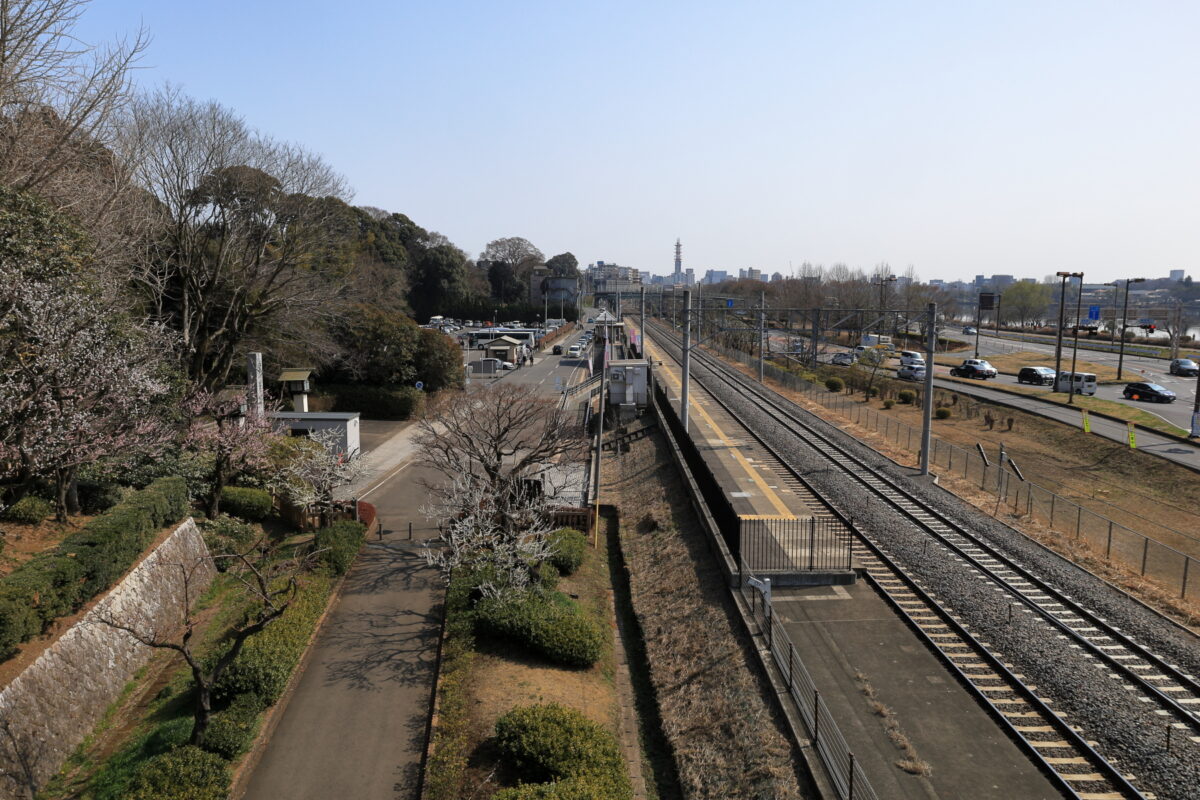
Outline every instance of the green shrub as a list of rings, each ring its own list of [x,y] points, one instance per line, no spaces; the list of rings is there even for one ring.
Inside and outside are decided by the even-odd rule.
[[[424,393],[411,386],[387,387],[345,384],[325,384],[320,387],[322,395],[329,396],[332,401],[330,410],[337,412],[358,412],[365,418],[387,420],[405,420],[419,415],[423,411]]]
[[[248,750],[255,737],[262,707],[256,696],[246,695],[236,698],[228,708],[213,715],[201,738],[200,747],[207,751],[232,761]]]
[[[5,509],[3,513],[4,519],[21,524],[36,525],[55,513],[55,508],[52,502],[43,498],[32,495],[27,495]]]
[[[576,777],[550,783],[525,784],[517,787],[502,790],[493,795],[493,800],[623,800],[631,795],[619,784],[614,785],[595,777]]]
[[[177,749],[166,752],[147,761],[139,768],[129,795],[129,800],[224,800],[228,792],[231,776],[229,764],[219,756],[189,744]]]
[[[123,499],[125,491],[120,485],[113,483],[81,480],[78,485],[78,493],[81,510],[86,514],[97,514],[108,510],[117,504]]]
[[[895,404],[895,400],[889,398],[883,401],[883,407],[886,409],[891,409]]]
[[[260,536],[258,529],[253,525],[225,514],[220,514],[215,519],[200,521],[199,526],[210,555],[215,556],[245,552]],[[218,557],[215,561],[218,570],[225,571],[231,563],[230,559]]]
[[[220,506],[223,512],[245,520],[255,522],[260,521],[270,515],[273,505],[271,495],[266,490],[246,487],[225,486],[221,491]]]
[[[834,393],[842,391],[845,387],[844,381],[838,377],[830,377],[825,380],[824,384],[827,390]]]
[[[314,543],[317,549],[321,551],[319,556],[322,563],[329,567],[333,575],[342,575],[349,569],[362,545],[366,528],[362,523],[350,520],[337,522],[326,528],[318,530],[315,535]]]
[[[951,409],[944,407],[935,409],[935,415],[937,419],[948,419],[951,415]]]
[[[627,798],[631,796],[631,789],[617,741],[611,733],[576,710],[552,703],[514,708],[496,721],[496,744],[503,758],[513,765],[522,781],[535,782],[588,778],[606,784],[612,798]]]
[[[901,404],[912,404],[916,398],[916,394],[913,390],[903,389],[898,394],[898,398]]]
[[[73,612],[120,577],[133,563],[161,528],[180,519],[186,513],[188,500],[186,486],[180,478],[158,479],[145,489],[131,495],[107,513],[91,521],[82,529],[64,539],[55,550],[41,554],[15,569],[0,581],[0,653],[11,653],[13,647],[39,633],[52,619]],[[18,631],[21,639],[11,640]]]
[[[583,616],[576,607],[560,604],[532,592],[512,597],[498,598],[490,597],[481,599],[476,606],[476,624],[481,633],[497,638],[513,640],[553,662],[574,667],[589,667],[599,659],[604,639],[603,632],[595,622]]]
[[[222,675],[214,691],[214,699],[221,703],[231,703],[240,695],[253,695],[263,707],[273,704],[285,689],[295,667],[304,652],[316,622],[324,611],[330,583],[328,579],[318,575],[310,577],[300,589],[290,608],[263,631],[249,639],[238,656]],[[221,648],[215,648],[209,656],[210,664],[225,651]]]
[[[550,534],[548,540],[552,550],[550,561],[562,575],[571,575],[581,566],[586,550],[587,542],[585,535],[576,529],[568,528],[562,528]]]

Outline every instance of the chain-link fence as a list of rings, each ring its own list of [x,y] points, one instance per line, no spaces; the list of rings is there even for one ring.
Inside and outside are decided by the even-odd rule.
[[[964,449],[934,437],[931,442],[930,463],[931,470],[960,477],[997,497],[996,511],[1002,504],[1014,513],[1045,525],[1048,529],[1090,546],[1093,552],[1126,567],[1187,599],[1200,600],[1200,564],[1197,559],[1108,517],[1095,512],[1033,482],[1025,481],[996,464],[986,464],[978,452]],[[819,404],[843,415],[855,423],[884,437],[888,442],[914,454],[920,450],[920,429],[887,415],[849,395],[831,391],[769,363],[764,368],[765,376]],[[712,350],[729,359],[757,368],[759,361],[748,353],[709,345]]]

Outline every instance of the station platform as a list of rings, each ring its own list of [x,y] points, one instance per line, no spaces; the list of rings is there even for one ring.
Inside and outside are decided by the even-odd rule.
[[[870,584],[861,581],[855,585],[780,589],[773,593],[773,607],[856,758],[861,764],[879,798],[907,799],[1038,800],[1063,796],[981,707],[972,694],[957,682],[912,630],[898,618]],[[893,720],[918,757],[929,765],[928,775],[912,775],[896,765],[906,754],[887,736],[886,720]],[[880,716],[873,703],[886,707],[887,717]]]
[[[799,484],[777,465],[773,457],[693,380],[689,388],[689,433],[726,494],[736,513],[744,519],[761,520],[791,520],[812,518],[813,510],[798,494]],[[652,360],[654,375],[660,378],[670,400],[678,407],[682,387],[680,366],[652,342],[646,341],[646,356]]]

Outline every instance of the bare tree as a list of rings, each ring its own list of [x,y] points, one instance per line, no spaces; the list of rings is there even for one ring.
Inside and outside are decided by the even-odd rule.
[[[251,131],[237,115],[215,103],[198,103],[170,87],[134,103],[122,139],[124,158],[136,166],[135,179],[157,202],[156,225],[136,281],[154,318],[181,333],[186,375],[201,386],[212,391],[222,386],[240,348],[252,342],[271,344],[273,338],[310,338],[313,318],[334,314],[345,281],[324,271],[325,265],[338,263],[331,253],[339,238],[338,218],[345,213],[347,190],[342,178],[319,158],[293,145],[276,142]]]
[[[588,445],[572,413],[560,407],[554,399],[538,396],[534,388],[515,384],[501,384],[470,394],[445,393],[432,401],[426,414],[420,421],[416,443],[425,462],[451,480],[466,473],[479,472],[497,491],[516,478],[530,477],[547,465],[564,459],[582,460]]]
[[[214,572],[214,557],[202,556],[185,563],[161,563],[158,569],[175,571],[182,588],[172,617],[155,618],[141,605],[130,603],[116,605],[109,599],[97,606],[94,624],[101,624],[125,632],[145,646],[175,651],[183,658],[192,673],[195,696],[190,744],[199,744],[212,716],[213,692],[222,676],[242,651],[247,641],[284,615],[298,594],[300,576],[314,554],[277,559],[274,552],[260,542],[244,552],[215,557],[230,559],[231,565],[226,571],[241,583],[249,609],[226,635],[227,645],[215,659],[207,659],[196,652],[199,619],[195,611],[196,601]]]

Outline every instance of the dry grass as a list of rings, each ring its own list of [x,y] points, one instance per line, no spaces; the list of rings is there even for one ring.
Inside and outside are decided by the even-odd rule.
[[[686,798],[776,798],[780,800],[813,796],[796,771],[801,763],[774,708],[765,699],[770,688],[759,675],[743,631],[661,437],[654,435],[632,444],[631,451],[605,462],[603,498],[621,509],[621,542],[629,572],[632,602],[643,633],[651,680],[659,705],[664,732],[673,750],[681,788]]]
[[[1023,351],[1014,353],[984,356],[1000,373],[1015,376],[1021,368],[1028,366],[1043,366],[1053,369],[1054,361],[1052,356],[1030,351]],[[1076,371],[1096,374],[1098,382],[1116,382],[1116,369],[1109,365],[1090,362],[1081,357],[1076,364]],[[962,363],[963,358],[962,354],[939,354],[935,359],[935,363],[956,366]],[[1065,352],[1063,370],[1070,370],[1070,354]],[[989,389],[994,385],[989,383]]]
[[[903,753],[904,757],[895,762],[896,766],[911,774],[927,776],[932,773],[932,766],[918,756],[915,747],[901,728],[892,709],[876,699],[877,693],[865,674],[856,670],[855,679],[872,713],[881,718],[885,733],[894,746]]]

